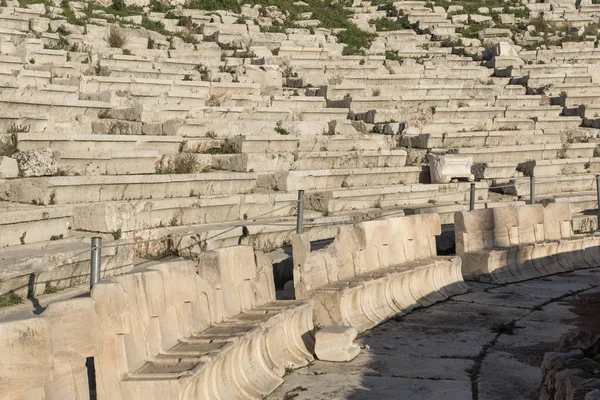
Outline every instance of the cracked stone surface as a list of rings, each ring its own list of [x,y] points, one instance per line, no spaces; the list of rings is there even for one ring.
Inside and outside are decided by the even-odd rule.
[[[541,377],[540,367],[544,352],[556,350],[560,335],[577,326],[577,315],[569,302],[577,296],[600,292],[600,267],[546,277],[503,286],[469,283],[470,291],[452,299],[389,321],[359,336],[357,342],[362,348],[360,356],[348,363],[336,363],[317,361],[286,376],[285,381],[268,399],[324,399],[411,399],[479,400],[536,399]]]

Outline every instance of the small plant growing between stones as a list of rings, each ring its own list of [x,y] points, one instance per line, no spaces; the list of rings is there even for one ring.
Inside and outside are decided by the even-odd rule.
[[[50,241],[55,241],[60,240],[64,238],[64,235],[62,234],[58,235],[52,235],[50,239]]]
[[[192,75],[186,74],[185,74],[182,80],[185,81],[193,81],[192,77],[190,76]]]
[[[294,370],[293,366],[289,365],[291,366],[286,366],[285,369],[285,374],[284,376],[290,375]]]
[[[276,123],[276,127],[274,129],[275,132],[280,135],[288,135],[291,133],[285,129],[281,127],[282,123],[281,121],[280,121]]]
[[[123,55],[132,55],[131,50],[127,49],[123,49],[122,52]]]
[[[111,232],[112,235],[114,240],[118,240],[121,239],[122,235],[122,232],[120,228],[116,230]]]
[[[108,119],[109,117],[110,110],[109,109],[106,109],[99,111],[97,117],[99,119]]]
[[[30,130],[30,126],[28,125],[21,125],[13,124],[7,129],[7,133],[9,134],[28,133]]]
[[[491,332],[499,334],[513,335],[515,332],[516,327],[514,321],[510,321],[512,322],[504,323],[496,323],[491,326],[490,329]]]
[[[4,141],[6,140],[1,140],[0,143],[0,156],[10,157],[11,156],[18,152],[16,137],[15,135],[11,135],[10,140]]]
[[[23,233],[20,237],[19,239],[22,246],[23,245],[25,244],[25,240],[27,232],[23,232]]]
[[[376,88],[372,90],[372,95],[373,97],[377,97],[380,96],[381,92],[382,91],[378,88]]]
[[[167,165],[164,169],[157,170],[157,173],[162,174],[188,174],[197,172],[199,167],[197,159],[193,153],[181,153],[174,156],[172,160]]]
[[[111,48],[123,48],[126,42],[126,38],[124,34],[117,28],[112,27],[110,31],[109,35],[107,38],[108,43]]]
[[[206,106],[211,107],[217,107],[221,106],[221,100],[220,96],[212,95],[206,100]]]
[[[56,203],[56,194],[57,193],[53,192],[50,194],[49,203],[47,204],[51,205],[55,205]]]
[[[209,131],[206,133],[206,137],[213,139],[217,137],[217,134],[213,131]]]
[[[58,290],[57,286],[53,286],[50,282],[46,282],[45,284],[45,288],[43,294],[53,294],[58,292]]]
[[[22,297],[17,294],[14,293],[14,291],[9,291],[9,292],[5,294],[0,296],[0,308],[3,307],[7,307],[17,305],[23,303],[23,301]]]

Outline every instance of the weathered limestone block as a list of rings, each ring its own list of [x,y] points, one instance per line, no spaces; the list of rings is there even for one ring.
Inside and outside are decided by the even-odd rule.
[[[52,381],[53,368],[52,361],[52,352],[50,342],[50,330],[48,322],[42,318],[28,318],[6,321],[0,323],[0,374],[0,393],[7,398],[27,398],[28,390],[39,388]],[[30,398],[43,398],[43,394],[38,391],[34,391],[38,395]]]
[[[323,361],[346,362],[355,358],[360,352],[360,347],[353,343],[358,334],[358,330],[350,326],[338,326],[332,325],[323,328],[316,332],[315,337],[315,353],[318,359]]]
[[[7,178],[14,178],[18,177],[19,173],[18,163],[15,159],[8,157],[4,157],[0,156],[0,178],[6,179]]]
[[[468,156],[449,155],[439,154],[429,152],[427,155],[430,167],[431,183],[449,183],[454,178],[465,178],[470,181],[474,180],[474,176],[471,172],[471,168],[473,163],[473,158]]]
[[[23,177],[35,177],[56,175],[58,172],[58,166],[52,150],[48,149],[42,149],[38,150],[32,150],[19,152],[14,156],[18,164],[19,171],[19,175]]]

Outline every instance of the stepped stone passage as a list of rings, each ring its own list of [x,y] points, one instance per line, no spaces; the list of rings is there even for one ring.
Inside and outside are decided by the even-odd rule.
[[[338,387],[325,394],[299,384],[280,394],[294,370],[309,372],[314,363],[352,369],[366,381],[348,384],[372,389],[373,365],[382,365],[360,340],[374,330],[385,330],[416,313],[435,314],[462,299],[482,300],[476,294],[492,287],[596,270],[600,265],[598,225],[600,186],[600,0],[0,0],[0,400],[184,399],[343,398],[409,397],[493,399],[485,387],[478,388],[482,365],[470,369],[468,394],[443,381],[443,394],[423,391],[403,373],[382,377],[377,394],[348,393]],[[440,376],[427,362],[427,373],[417,376],[432,381]],[[391,344],[376,354],[398,355]],[[488,345],[469,358],[482,360]],[[427,334],[417,347],[430,347]]]

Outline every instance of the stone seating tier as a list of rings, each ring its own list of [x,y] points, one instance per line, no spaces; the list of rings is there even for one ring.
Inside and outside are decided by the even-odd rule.
[[[277,190],[288,191],[330,189],[349,187],[381,186],[390,185],[424,183],[429,183],[429,169],[425,166],[408,166],[404,167],[342,169],[320,170],[286,171],[260,175],[256,186]]]
[[[156,397],[178,399],[204,398],[208,399],[233,398],[261,399],[282,383],[286,368],[299,368],[312,360],[312,307],[309,301],[288,301],[274,302],[275,292],[270,261],[260,253],[255,254],[250,246],[236,246],[205,253],[200,259],[197,268],[192,262],[171,262],[102,282],[94,287],[92,298],[97,304],[97,311],[103,323],[103,352],[96,359],[96,370],[100,373],[98,399],[140,399]],[[127,321],[119,318],[119,314],[131,315]]]
[[[76,238],[67,238],[59,240],[32,243],[0,249],[0,257],[3,267],[0,271],[0,296],[12,291],[23,297],[40,295],[46,291],[47,286],[61,290],[66,288],[83,284],[89,281],[90,272],[90,240],[88,236],[84,240]],[[104,248],[102,254],[102,277],[108,277],[128,272],[133,266],[133,255],[132,246]],[[109,234],[103,243],[110,246],[112,238]],[[124,243],[116,241],[111,244]]]
[[[466,182],[443,184],[415,184],[393,185],[374,187],[346,188],[323,191],[306,192],[306,206],[314,210],[326,213],[332,213],[373,208],[386,208],[403,206],[408,207],[420,206],[430,203],[442,203],[467,202],[469,198],[470,183]],[[476,182],[476,200],[485,201],[488,197],[488,184],[484,182]]]
[[[521,130],[517,131],[474,131],[454,133],[424,133],[416,135],[403,135],[401,145],[408,147],[427,149],[430,148],[442,148],[477,147],[521,145],[538,144],[556,144],[561,143],[561,136],[556,134],[545,134],[539,130]]]
[[[437,213],[368,221],[340,228],[333,242],[326,249],[311,251],[310,239],[305,233],[292,237],[296,299],[311,298],[314,302],[314,321],[321,325],[342,325],[353,326],[362,332],[396,315],[402,315],[417,307],[430,305],[454,295],[464,293],[467,289],[460,272],[460,257],[440,257],[436,255],[435,236],[441,233],[440,219]]]
[[[230,398],[261,399],[281,384],[286,369],[302,367],[312,360],[312,307],[309,301],[276,301],[270,261],[261,253],[254,254],[253,249],[244,245],[205,254],[200,263],[180,259],[157,264],[111,279],[106,279],[95,285],[90,297],[77,297],[54,302],[35,316],[27,313],[0,318],[0,350],[4,356],[0,360],[0,392],[9,398],[75,399],[88,397],[89,389],[87,359],[94,362],[97,399],[105,400],[145,399],[158,397],[168,399],[213,399]],[[28,356],[27,362],[22,361],[23,354]]]
[[[73,213],[73,209],[68,206],[56,206],[42,207],[0,202],[0,248],[4,247],[21,245],[38,242],[63,239],[69,237],[69,230]]]
[[[498,284],[504,284],[577,269],[600,266],[600,238],[594,235],[573,235],[571,223],[572,217],[570,203],[550,203],[545,208],[542,204],[476,210],[469,212],[460,212],[455,215],[455,227],[456,251],[463,261],[462,272],[465,279]]]
[[[199,224],[207,224],[231,221],[250,221],[259,216],[267,214],[269,218],[291,216],[296,214],[297,193],[253,193],[216,196],[188,197],[118,201],[111,201],[74,205],[73,220],[73,228],[87,231],[108,233],[117,231],[126,232],[168,226],[179,226]],[[119,218],[113,217],[119,214]]]
[[[219,195],[247,193],[254,189],[257,181],[256,173],[213,172],[208,173],[161,175],[112,175],[90,176],[70,176],[27,178],[15,180],[0,181],[0,187],[7,200],[24,203],[51,204],[75,204],[108,201],[145,199],[159,199],[179,197],[187,197],[191,195]]]
[[[592,158],[596,145],[593,143],[576,143],[565,145],[558,143],[540,144],[488,147],[464,147],[449,150],[452,153],[473,157],[473,163],[498,162],[522,162],[527,159],[536,160],[549,160],[558,158],[562,156],[569,158]]]

